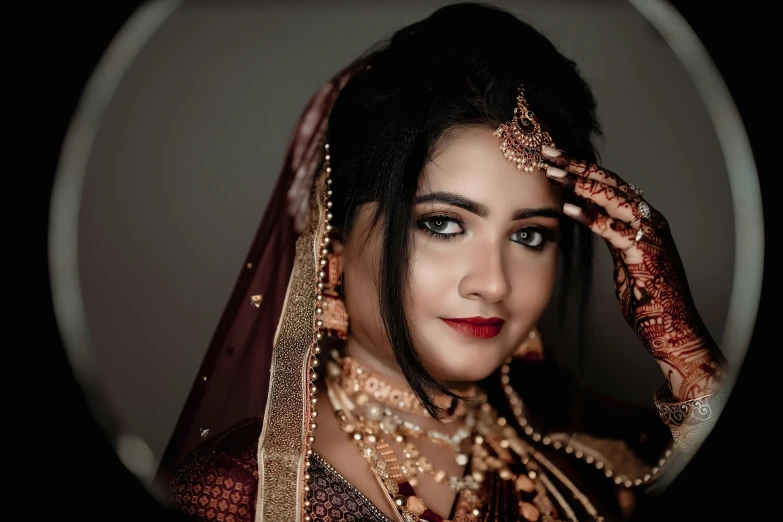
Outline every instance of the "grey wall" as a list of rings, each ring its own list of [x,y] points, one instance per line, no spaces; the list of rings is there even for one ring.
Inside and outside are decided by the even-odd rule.
[[[92,345],[110,403],[127,427],[146,440],[158,458],[166,443],[264,211],[292,126],[310,95],[326,79],[377,40],[430,13],[439,1],[393,2],[384,3],[313,2],[266,6],[245,2],[184,4],[150,41],[118,88],[99,133],[86,175],[80,221],[80,271]],[[630,4],[618,1],[498,1],[539,28],[576,62],[595,90],[606,135],[598,144],[604,165],[645,189],[647,199],[670,219],[696,302],[714,337],[720,339],[727,311],[732,279],[734,245],[732,209],[727,175],[717,141],[699,97],[673,54]],[[651,393],[663,382],[661,373],[622,319],[612,288],[612,263],[603,244],[598,246],[587,381],[599,390],[641,404],[651,404]],[[561,329],[548,317],[541,327],[544,336],[566,360],[573,360],[573,328]]]

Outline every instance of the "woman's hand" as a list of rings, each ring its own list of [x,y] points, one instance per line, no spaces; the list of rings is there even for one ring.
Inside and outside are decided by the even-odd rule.
[[[646,348],[658,362],[667,379],[674,399],[681,401],[697,398],[717,391],[727,368],[725,359],[706,329],[691,298],[683,267],[665,218],[643,200],[641,191],[607,169],[566,155],[557,149],[545,146],[541,153],[548,165],[546,171],[549,179],[571,191],[585,202],[581,207],[566,203],[563,212],[581,223],[606,240],[615,262],[615,288],[624,316]]]

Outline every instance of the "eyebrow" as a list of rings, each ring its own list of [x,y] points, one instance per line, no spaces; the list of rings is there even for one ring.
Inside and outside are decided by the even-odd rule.
[[[415,200],[415,204],[432,203],[441,203],[461,208],[478,216],[484,218],[488,216],[489,212],[486,206],[456,194],[445,192],[435,192],[424,195],[417,196]],[[542,207],[538,208],[530,208],[520,209],[515,212],[512,219],[513,221],[526,219],[534,217],[549,217],[558,219],[562,217],[562,213],[559,209],[552,207]]]

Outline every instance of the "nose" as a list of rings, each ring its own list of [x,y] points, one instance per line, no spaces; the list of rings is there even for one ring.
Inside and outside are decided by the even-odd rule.
[[[512,288],[504,266],[503,255],[498,245],[488,246],[484,248],[475,248],[471,255],[466,273],[459,283],[459,291],[461,296],[467,299],[480,300],[492,303],[500,302],[509,296]]]

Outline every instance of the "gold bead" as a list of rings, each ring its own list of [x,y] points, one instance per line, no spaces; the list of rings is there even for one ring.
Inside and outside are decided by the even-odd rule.
[[[318,359],[314,357],[311,360],[311,365],[312,367],[316,367],[320,364]]]
[[[315,440],[315,439],[312,435],[308,438],[308,441],[311,445]]]
[[[527,520],[531,522],[537,521],[540,515],[539,511],[533,504],[526,502],[520,502],[519,506],[521,506],[519,510],[521,515]]]
[[[304,491],[307,492],[311,491],[310,490],[310,487],[306,485],[304,487]]]
[[[424,503],[419,497],[415,496],[411,496],[407,498],[407,509],[416,515],[420,515],[427,509]]]
[[[317,344],[314,348],[314,352],[315,354],[319,354],[322,352],[322,348],[319,346]],[[322,338],[322,334],[319,332],[318,336],[320,334]]]
[[[481,511],[477,508],[474,508],[471,512],[474,517],[478,517],[481,515]]]
[[[311,397],[311,402],[314,406],[317,403],[318,399],[314,397],[312,399]]]
[[[311,372],[310,375],[310,380],[313,381],[317,380],[318,376],[319,375],[315,372]]]
[[[499,417],[497,420],[497,424],[500,426],[505,426],[507,422],[505,418],[503,417]]]
[[[311,417],[313,418],[317,417],[318,413],[316,410],[313,410],[311,413]]]
[[[515,485],[515,489],[518,491],[522,491],[528,493],[532,493],[535,489],[535,485],[533,481],[527,476],[523,475],[519,475],[516,480]]]
[[[304,503],[305,507],[310,507],[311,503],[309,501],[305,501]]]
[[[310,429],[313,430],[317,429],[317,425],[314,421],[312,424],[311,422]]]
[[[310,390],[311,394],[315,394],[318,392],[318,388],[317,385],[313,384],[312,384],[310,388]]]
[[[318,328],[322,328],[324,325],[324,321],[320,319],[316,320],[316,325]]]
[[[325,157],[325,160],[328,160],[326,161],[330,160],[330,156],[328,153]]]
[[[528,473],[528,477],[531,479],[535,479],[537,475],[535,471],[534,470],[530,470]]]
[[[395,505],[399,508],[405,507],[407,504],[407,498],[403,495],[399,494],[394,496],[393,500]]]
[[[311,520],[312,520],[310,516],[305,516],[304,520],[306,521],[304,522],[311,522]]]
[[[312,478],[312,476],[308,473],[305,474],[305,479],[306,481],[310,481]]]

